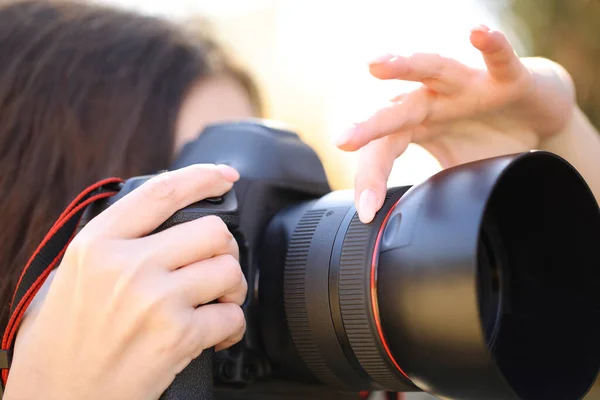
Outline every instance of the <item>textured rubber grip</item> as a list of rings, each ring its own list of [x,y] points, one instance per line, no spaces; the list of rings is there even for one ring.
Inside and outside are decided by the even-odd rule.
[[[183,210],[176,213],[170,217],[154,231],[159,232],[180,224],[204,217],[214,215],[220,217],[226,225],[230,231],[236,229],[239,225],[239,216],[236,214],[232,214],[208,212],[191,212]]]
[[[175,379],[171,385],[160,398],[160,400],[213,400],[213,370],[212,357],[215,349],[211,348],[203,351],[200,356],[192,361]],[[184,209],[176,213],[159,226],[154,232],[159,232],[173,226],[210,215],[217,215],[224,221],[230,231],[234,230],[238,226],[239,218],[237,214],[201,212],[191,212]]]
[[[211,348],[202,352],[200,356],[192,361],[181,373],[177,375],[170,387],[161,395],[160,400],[213,400],[213,375],[212,358],[215,351]]]
[[[407,388],[394,368],[387,360],[381,349],[381,345],[375,328],[371,297],[370,276],[372,265],[374,240],[377,235],[378,224],[363,224],[359,219],[358,214],[355,214],[351,221],[345,236],[339,266],[339,299],[342,318],[348,340],[363,369],[368,373],[371,378],[381,385],[391,390],[403,391]],[[383,210],[388,209],[391,201],[389,192]]]
[[[284,294],[286,314],[293,342],[300,356],[309,368],[316,376],[325,381],[337,381],[333,373],[326,363],[320,351],[314,338],[314,333],[310,330],[306,296],[308,296],[306,284],[306,266],[310,248],[315,231],[326,211],[321,209],[308,211],[299,222],[293,234],[289,244],[285,267]]]

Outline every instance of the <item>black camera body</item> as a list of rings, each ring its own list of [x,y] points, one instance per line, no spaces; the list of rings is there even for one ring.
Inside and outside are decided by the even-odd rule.
[[[177,377],[162,399],[358,399],[360,392],[383,390],[395,392],[424,391],[450,399],[581,399],[593,383],[600,367],[600,320],[596,306],[600,301],[600,210],[585,181],[567,162],[550,153],[533,152],[478,161],[446,170],[417,185],[389,189],[383,206],[371,224],[361,224],[355,211],[353,190],[332,192],[322,164],[314,151],[293,132],[259,120],[212,125],[183,149],[171,170],[199,163],[227,164],[237,169],[242,177],[226,195],[196,203],[172,215],[158,230],[208,215],[219,215],[232,231],[240,247],[240,262],[250,287],[244,307],[248,329],[241,343],[216,354],[206,351]],[[115,196],[89,209],[91,218],[151,177],[145,176],[128,179]]]

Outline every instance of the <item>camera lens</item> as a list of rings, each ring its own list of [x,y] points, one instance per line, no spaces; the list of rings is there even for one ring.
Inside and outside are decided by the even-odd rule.
[[[548,153],[536,152],[475,162],[445,170],[416,186],[389,189],[384,205],[371,224],[361,224],[354,208],[352,191],[334,192],[316,200],[304,202],[279,213],[267,228],[261,254],[261,272],[259,288],[263,343],[281,379],[317,382],[349,392],[364,390],[425,391],[447,399],[547,399],[573,400],[582,398],[594,381],[600,367],[600,268],[600,215],[595,198],[579,174],[561,158]]]

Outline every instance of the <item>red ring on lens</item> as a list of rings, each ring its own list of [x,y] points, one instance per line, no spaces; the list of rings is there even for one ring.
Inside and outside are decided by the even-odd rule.
[[[386,215],[380,227],[379,228],[375,244],[371,263],[370,278],[371,300],[371,305],[374,317],[376,330],[381,343],[388,357],[396,369],[407,379],[411,382],[412,381],[400,366],[393,356],[383,333],[379,314],[377,296],[376,275],[378,263],[378,252],[382,235],[385,227],[393,211],[394,211],[400,200],[400,199],[395,202]]]

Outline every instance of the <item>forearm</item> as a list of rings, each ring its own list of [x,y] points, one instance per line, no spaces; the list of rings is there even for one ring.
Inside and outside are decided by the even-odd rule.
[[[552,152],[562,157],[571,163],[580,173],[584,178],[590,187],[599,203],[600,203],[600,135],[582,111],[577,106],[573,112],[573,117],[562,133],[551,137],[542,141],[540,149]]]

